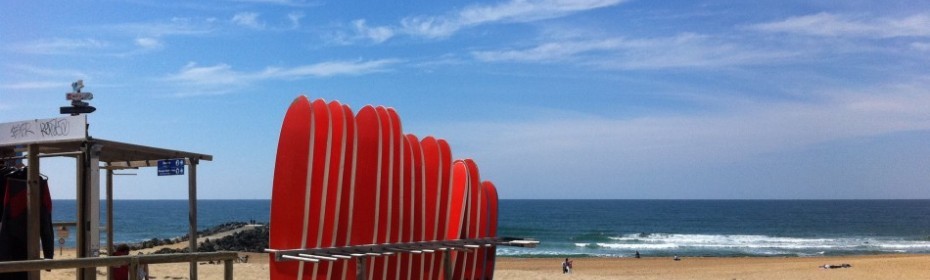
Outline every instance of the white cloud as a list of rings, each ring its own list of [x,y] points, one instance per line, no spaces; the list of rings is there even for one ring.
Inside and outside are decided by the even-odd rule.
[[[135,44],[140,47],[144,49],[160,49],[164,46],[163,45],[161,41],[155,38],[147,37],[141,37],[143,38],[139,38],[135,39]]]
[[[10,49],[16,52],[34,54],[54,55],[65,54],[79,54],[83,51],[97,50],[106,48],[110,45],[107,42],[89,38],[79,39],[53,38],[55,39],[47,39],[29,42],[13,43]]]
[[[0,85],[0,89],[9,90],[19,90],[42,89],[46,89],[63,88],[67,87],[61,82],[43,81],[32,81],[28,82],[24,82],[12,83],[4,84]]]
[[[652,69],[694,67],[714,67],[766,63],[796,57],[799,53],[736,44],[727,42],[714,37],[703,35],[687,33],[670,37],[639,39],[614,38],[587,40],[581,39],[543,43],[532,48],[485,51],[476,51],[471,54],[478,60],[488,62],[514,62],[537,63],[567,62],[609,69]]]
[[[387,27],[382,26],[378,27],[367,27],[365,19],[360,19],[352,22],[355,28],[357,33],[361,36],[370,40],[376,43],[381,43],[389,39],[394,36],[394,31]]]
[[[308,7],[319,6],[320,4],[316,2],[311,1],[289,0],[236,0],[234,1],[248,3],[265,4],[278,5],[282,6],[295,7]]]
[[[47,68],[28,65],[11,65],[10,67],[14,69],[18,73],[24,73],[30,76],[37,76],[48,77],[57,79],[61,78],[68,79],[87,79],[89,76],[85,72],[81,70],[58,68]]]
[[[246,86],[256,82],[274,79],[299,79],[315,77],[321,78],[342,75],[359,75],[371,73],[388,71],[387,67],[400,61],[392,59],[383,59],[367,61],[332,61],[286,68],[276,67],[268,67],[261,71],[249,72],[236,71],[229,64],[219,64],[211,66],[200,66],[192,62],[184,66],[178,73],[169,75],[163,79],[181,88],[181,96],[214,94],[223,94],[235,91],[236,88]]]
[[[259,21],[258,16],[259,18],[259,13],[249,12],[243,12],[235,14],[232,18],[231,22],[238,25],[247,27],[255,29],[263,29],[265,26],[265,24]]]
[[[418,36],[433,38],[449,37],[462,28],[498,22],[528,22],[561,17],[575,13],[611,6],[619,4],[622,0],[585,0],[581,1],[561,0],[543,0],[539,1],[514,0],[492,5],[473,5],[445,16],[419,16],[404,18],[401,22],[402,30],[406,33]]]
[[[336,61],[326,62],[289,68],[268,68],[260,74],[260,76],[270,78],[286,78],[325,77],[340,75],[357,75],[387,71],[386,67],[400,61],[392,59],[381,59],[383,60],[363,61]]]
[[[291,23],[291,27],[292,29],[296,29],[300,27],[300,20],[305,16],[304,13],[300,12],[292,12],[287,15],[287,16],[289,20]]]
[[[406,17],[400,20],[399,26],[383,26],[369,27],[365,19],[358,19],[351,23],[358,38],[348,38],[343,34],[338,34],[330,38],[333,43],[340,44],[348,44],[359,39],[366,39],[376,43],[381,43],[400,34],[404,34],[417,37],[436,38],[443,38],[451,36],[461,29],[488,24],[512,22],[529,22],[562,17],[581,12],[616,5],[624,0],[511,0],[505,2],[487,5],[472,5],[462,9],[451,11],[444,15],[423,15]]]
[[[838,15],[824,12],[816,14],[788,18],[782,21],[757,24],[749,26],[750,29],[767,32],[789,33],[813,36],[846,37],[885,38],[902,37],[925,37],[930,36],[930,14],[917,14],[901,18],[891,18],[885,17],[877,18],[855,17],[843,15]]]
[[[621,46],[622,40],[618,39],[607,39],[605,40],[579,41],[569,41],[545,43],[532,48],[519,50],[485,51],[477,51],[472,53],[475,58],[482,61],[491,62],[504,61],[527,62],[545,62],[558,61],[568,59],[582,53],[598,51],[617,51]]]
[[[92,32],[105,31],[113,31],[133,36],[156,38],[175,35],[199,35],[208,34],[214,31],[216,21],[214,18],[200,19],[181,17],[176,17],[166,21],[138,23],[127,23],[104,26],[93,26],[88,30]]]
[[[890,84],[852,91],[831,89],[812,93],[820,96],[816,102],[785,101],[779,102],[757,102],[736,97],[730,100],[722,100],[719,107],[728,109],[710,113],[692,114],[682,113],[625,118],[593,115],[582,112],[528,112],[542,117],[531,120],[489,122],[443,123],[435,133],[459,143],[468,143],[466,148],[454,147],[456,151],[499,166],[493,169],[514,172],[506,176],[530,180],[516,183],[524,187],[559,185],[561,179],[543,174],[576,174],[568,179],[598,177],[593,183],[605,188],[624,184],[623,174],[642,179],[640,172],[654,173],[661,170],[694,171],[694,165],[717,166],[741,162],[768,155],[801,150],[825,143],[930,129],[930,115],[925,113],[930,103],[930,80],[916,80],[897,84]]]
[[[910,47],[915,50],[927,52],[930,51],[930,43],[920,42],[915,42],[910,44]]]

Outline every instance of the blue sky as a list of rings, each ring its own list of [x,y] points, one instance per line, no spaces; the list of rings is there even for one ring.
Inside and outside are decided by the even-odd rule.
[[[450,2],[446,1],[368,2],[273,0],[164,2],[166,1],[60,1],[53,4],[30,1],[8,1],[0,4],[0,122],[56,117],[73,80],[83,79],[97,109],[90,117],[92,137],[211,154],[216,160],[200,165],[199,198],[269,198],[278,133],[285,109],[297,95],[343,101],[357,110],[367,104],[394,106],[402,117],[405,132],[448,139],[457,158],[475,158],[485,179],[495,181],[503,198],[573,198],[658,199],[930,198],[930,1],[522,1]],[[185,177],[156,177],[154,168],[116,178],[116,199],[186,198]],[[43,160],[43,173],[51,177],[55,198],[74,197],[73,159]]]

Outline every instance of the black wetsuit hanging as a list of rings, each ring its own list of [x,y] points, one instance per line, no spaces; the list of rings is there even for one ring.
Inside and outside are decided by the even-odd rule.
[[[0,219],[0,261],[27,260],[27,217],[26,213],[28,200],[27,195],[27,188],[26,171],[23,169],[7,175],[1,183],[4,185],[5,191],[3,195],[2,213]],[[54,251],[54,236],[51,219],[52,203],[48,187],[47,180],[43,179],[40,185],[40,211],[39,215],[40,221],[40,239],[44,258],[52,259]],[[28,279],[28,272],[16,272],[14,273],[0,273],[0,279]]]

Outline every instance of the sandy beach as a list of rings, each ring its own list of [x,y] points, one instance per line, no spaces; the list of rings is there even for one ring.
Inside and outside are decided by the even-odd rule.
[[[763,258],[757,257],[735,258],[685,258],[677,262],[667,258],[581,258],[573,259],[575,270],[572,274],[561,274],[559,258],[499,258],[495,275],[497,279],[535,280],[540,279],[926,279],[930,273],[930,255],[874,255],[870,256],[783,258]],[[268,279],[268,259],[266,254],[240,253],[249,256],[249,263],[234,263],[234,279]],[[188,279],[188,263],[155,265],[150,266],[151,279]],[[217,264],[199,264],[199,279],[223,279],[223,266]],[[42,271],[42,279],[74,279],[75,269]],[[837,264],[850,263],[851,268],[829,269],[818,268],[825,264]],[[99,279],[105,279],[105,269],[98,269]]]
[[[687,257],[675,262],[670,258],[573,258],[574,270],[572,274],[562,274],[560,265],[563,258],[520,258],[498,257],[495,278],[500,279],[533,280],[550,279],[864,279],[926,279],[930,274],[930,255],[869,255],[864,256],[816,257]],[[239,253],[240,257],[248,256],[248,262],[238,262],[234,264],[234,279],[268,279],[268,255],[260,253]],[[189,279],[189,265],[185,263],[152,265],[148,268],[152,279],[176,280]],[[223,264],[200,263],[198,267],[199,279],[223,279]],[[42,279],[57,280],[75,279],[75,269],[41,271]],[[131,254],[150,253],[162,248],[183,248],[187,243],[180,243],[130,252]],[[206,236],[201,239],[222,237],[253,226],[246,226],[239,229]],[[850,268],[825,269],[819,268],[825,264],[851,264]],[[62,258],[72,258],[76,255],[74,249],[65,249]],[[106,268],[98,268],[99,279],[105,279]]]

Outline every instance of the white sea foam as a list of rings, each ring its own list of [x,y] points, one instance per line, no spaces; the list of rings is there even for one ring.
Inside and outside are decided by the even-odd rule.
[[[721,235],[699,234],[671,234],[656,233],[652,234],[628,234],[608,238],[614,242],[606,243],[596,243],[599,248],[625,250],[684,250],[708,252],[718,251],[725,251],[752,254],[772,255],[785,254],[810,255],[823,254],[824,251],[895,251],[930,250],[930,241],[921,241],[867,237],[861,238],[819,238],[781,237],[761,235]]]
[[[654,233],[652,234],[627,234],[609,237],[608,241],[594,242],[556,243],[551,245],[544,243],[537,249],[513,249],[501,247],[497,252],[502,255],[522,255],[553,256],[579,254],[598,256],[628,257],[637,251],[653,255],[735,255],[768,256],[786,255],[799,256],[813,256],[835,254],[849,254],[883,252],[892,253],[930,253],[930,240],[912,240],[890,237],[838,237],[824,238],[790,237],[759,235],[672,234]]]

